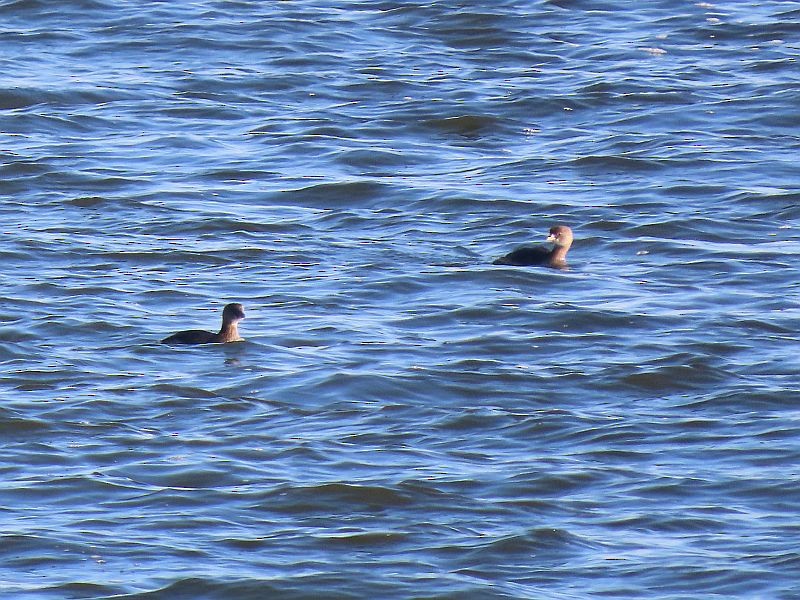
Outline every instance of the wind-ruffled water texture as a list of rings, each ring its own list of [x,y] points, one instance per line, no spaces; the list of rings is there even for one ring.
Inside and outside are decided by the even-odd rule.
[[[788,598],[800,596],[795,538],[798,498],[797,342],[800,220],[797,64],[800,13],[789,3],[493,2],[228,2],[112,3],[90,0],[51,3],[17,0],[0,3],[3,34],[0,77],[1,443],[0,589],[12,598],[459,598]],[[490,264],[518,245],[540,243],[553,224],[569,224],[576,233],[567,270]],[[241,343],[176,348],[157,343],[170,332],[217,326],[223,306],[236,301],[247,307]]]

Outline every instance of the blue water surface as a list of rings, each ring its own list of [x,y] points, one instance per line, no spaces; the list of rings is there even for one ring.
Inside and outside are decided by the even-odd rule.
[[[800,426],[798,367],[800,216],[800,10],[796,2],[552,1],[199,1],[141,2],[0,0],[0,596],[18,599],[280,599],[799,598]],[[491,260],[524,243],[542,243],[553,224],[570,224],[576,235],[567,270],[494,266]],[[157,342],[177,329],[218,328],[222,306],[244,303],[243,343],[175,348]]]

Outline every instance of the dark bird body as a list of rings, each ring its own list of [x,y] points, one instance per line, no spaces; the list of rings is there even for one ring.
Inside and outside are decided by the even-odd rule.
[[[552,250],[542,246],[532,247],[519,247],[508,254],[493,261],[495,265],[527,266],[542,265],[559,268],[566,267],[566,255],[573,241],[572,231],[569,227],[562,225],[551,227],[547,241],[554,244]]]
[[[242,339],[239,335],[238,330],[238,322],[245,318],[244,308],[241,303],[232,303],[225,306],[222,319],[222,326],[218,334],[203,330],[191,330],[181,331],[169,336],[161,341],[165,344],[196,344],[225,343],[239,341]]]
[[[499,265],[511,265],[515,266],[538,265],[549,263],[551,258],[552,250],[543,246],[537,247],[521,247],[500,258],[496,259],[492,264]]]

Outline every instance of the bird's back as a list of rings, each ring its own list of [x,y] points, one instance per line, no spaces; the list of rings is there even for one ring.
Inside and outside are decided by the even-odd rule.
[[[520,266],[546,264],[550,259],[552,251],[544,247],[522,247],[514,250],[508,254],[493,261],[494,265],[507,265]]]
[[[216,343],[220,335],[202,330],[187,330],[185,331],[178,332],[162,340],[162,343],[167,344],[195,344]]]

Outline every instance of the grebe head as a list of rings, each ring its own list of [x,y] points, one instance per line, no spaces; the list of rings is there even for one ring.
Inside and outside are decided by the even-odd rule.
[[[567,226],[563,225],[559,225],[551,228],[546,241],[554,243],[556,246],[568,249],[571,245],[573,241],[573,235],[572,230]]]
[[[223,321],[227,323],[234,323],[242,320],[245,318],[245,314],[243,305],[239,303],[230,303],[224,307],[223,314]]]

